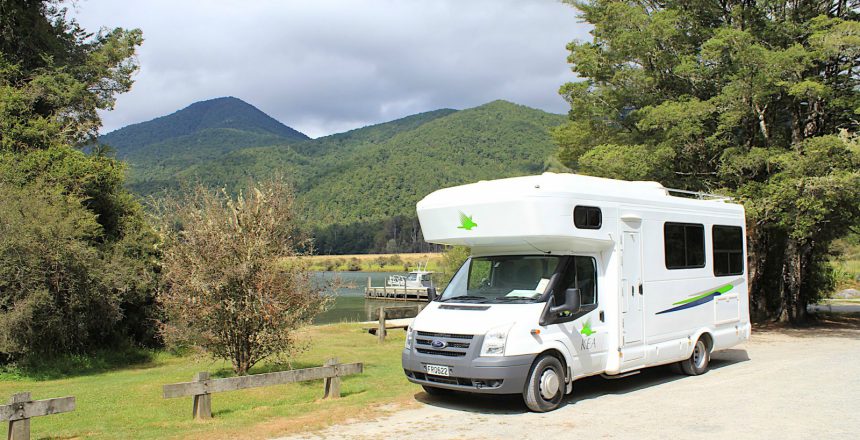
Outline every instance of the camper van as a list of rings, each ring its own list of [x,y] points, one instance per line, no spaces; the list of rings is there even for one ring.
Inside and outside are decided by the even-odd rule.
[[[695,376],[707,372],[711,353],[740,343],[750,338],[744,208],[725,197],[668,189],[655,182],[631,182],[568,174],[547,174],[482,182],[434,191],[416,205],[425,240],[433,243],[468,246],[472,253],[441,293],[430,290],[431,301],[416,317],[408,330],[401,363],[407,378],[433,395],[456,391],[497,394],[521,394],[529,409],[539,412],[555,410],[578,378],[596,375],[617,379],[634,374],[647,367],[675,363],[683,373]]]

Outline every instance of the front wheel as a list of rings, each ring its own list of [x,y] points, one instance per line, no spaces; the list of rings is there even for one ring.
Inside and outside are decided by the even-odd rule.
[[[704,341],[700,338],[696,343],[690,358],[679,362],[679,366],[684,373],[691,376],[701,375],[707,371],[709,367],[710,353]]]
[[[564,396],[565,388],[565,377],[562,362],[553,355],[541,355],[531,368],[523,394],[524,402],[529,409],[535,412],[547,412],[557,409],[560,405]]]

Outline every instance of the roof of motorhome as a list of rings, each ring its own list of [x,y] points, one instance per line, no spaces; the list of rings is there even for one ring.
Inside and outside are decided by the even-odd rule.
[[[728,203],[729,197],[717,198],[713,196],[704,199],[673,196],[669,191],[674,191],[657,182],[649,181],[625,181],[567,173],[561,174],[547,172],[541,175],[517,177],[487,181],[480,181],[475,183],[442,189],[431,193],[418,203],[419,207],[430,207],[450,204],[452,196],[461,201],[465,198],[487,202],[497,199],[509,199],[518,195],[529,196],[563,196],[587,199],[637,203],[652,202],[704,207],[720,207],[732,210],[744,210],[740,204]]]

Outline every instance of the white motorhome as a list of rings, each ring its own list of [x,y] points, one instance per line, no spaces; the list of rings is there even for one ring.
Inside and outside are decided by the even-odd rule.
[[[696,376],[707,371],[711,353],[746,341],[750,335],[746,270],[745,220],[743,207],[723,197],[670,190],[655,182],[629,182],[570,174],[547,174],[482,182],[435,191],[416,204],[424,237],[428,242],[471,247],[472,254],[438,296],[416,317],[408,331],[401,361],[407,378],[433,395],[451,390],[500,394],[521,393],[528,407],[535,411],[553,411],[573,388],[573,381],[587,376],[624,377],[647,367],[678,362],[685,373]]]

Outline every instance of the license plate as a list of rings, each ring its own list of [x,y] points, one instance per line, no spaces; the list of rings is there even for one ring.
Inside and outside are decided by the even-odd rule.
[[[449,376],[449,366],[427,365],[425,367],[427,374],[442,376]]]

